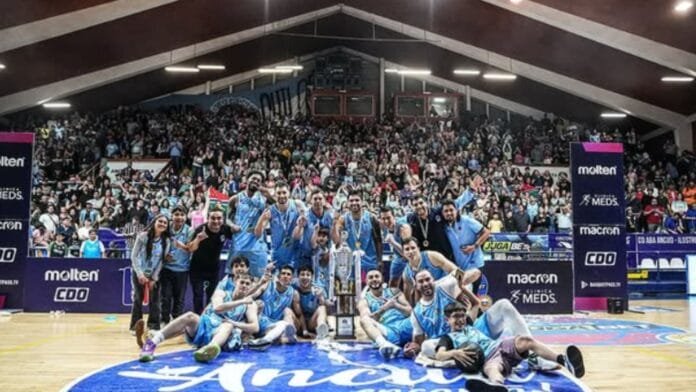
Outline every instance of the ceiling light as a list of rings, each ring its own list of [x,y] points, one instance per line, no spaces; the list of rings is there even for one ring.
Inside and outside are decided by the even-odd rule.
[[[611,112],[604,112],[606,113],[602,113],[601,116],[603,118],[625,118],[627,115],[625,113]]]
[[[455,69],[454,72],[454,74],[459,75],[467,75],[476,76],[480,74],[480,71],[476,69]]]
[[[6,67],[4,64],[0,63],[0,70],[3,69],[7,68]]]
[[[283,74],[292,73],[293,71],[292,69],[288,69],[270,68],[259,68],[258,71],[260,73],[279,73]]]
[[[501,73],[486,73],[482,76],[486,79],[493,80],[514,80],[518,77],[517,76],[513,74]]]
[[[72,104],[65,102],[51,102],[47,103],[44,103],[43,106],[45,108],[53,109],[70,108]]]
[[[277,69],[283,69],[298,70],[302,70],[304,66],[300,65],[279,65],[281,66],[276,66]]]
[[[398,69],[392,68],[386,68],[385,71],[385,73],[398,73]]]
[[[510,0],[511,3],[515,4],[519,4],[522,0]]]
[[[178,66],[167,66],[169,67],[165,67],[165,71],[171,72],[192,73],[197,73],[201,70],[200,69],[192,67]]]
[[[687,11],[693,7],[693,1],[685,0],[684,0],[677,2],[677,3],[673,9],[677,12],[683,13]]]
[[[428,70],[410,69],[406,69],[402,70],[399,70],[398,73],[404,75],[430,75],[432,71]]]
[[[446,98],[442,97],[434,97],[433,100],[433,102],[438,103],[442,103],[446,102]]]
[[[660,79],[664,82],[690,82],[694,81],[694,77],[682,76],[665,76]]]
[[[198,69],[203,70],[224,70],[226,67],[223,65],[205,64],[201,64],[197,66]]]

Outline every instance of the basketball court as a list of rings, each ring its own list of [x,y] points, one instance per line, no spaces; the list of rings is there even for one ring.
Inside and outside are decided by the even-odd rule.
[[[5,391],[56,390],[113,390],[115,386],[123,390],[260,390],[325,390],[404,391],[415,390],[464,391],[462,376],[450,370],[431,369],[427,370],[406,358],[384,363],[359,330],[359,344],[346,351],[340,347],[327,351],[309,343],[299,343],[294,346],[274,346],[260,353],[246,349],[239,353],[226,353],[208,365],[193,362],[190,349],[181,338],[161,344],[156,361],[142,365],[137,360],[139,350],[128,330],[128,315],[19,313],[0,318],[0,332],[4,338],[0,344],[0,376]],[[575,343],[583,350],[587,372],[580,385],[558,374],[532,374],[524,369],[509,381],[509,386],[517,390],[570,391],[587,389],[601,391],[691,391],[696,380],[696,300],[637,300],[631,302],[631,308],[639,310],[644,314],[628,312],[618,316],[601,313],[577,314],[573,316],[527,316],[533,335],[560,350],[566,344]],[[280,373],[300,370],[312,372],[291,377],[274,377]]]

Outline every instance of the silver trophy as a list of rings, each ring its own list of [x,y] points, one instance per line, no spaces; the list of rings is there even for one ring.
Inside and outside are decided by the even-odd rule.
[[[347,243],[348,233],[344,230],[341,234],[341,243],[336,245],[331,254],[331,263],[334,267],[336,282],[335,292],[336,302],[336,339],[351,339],[355,338],[355,326],[354,319],[356,307],[356,290],[355,292],[356,276],[354,273],[354,252],[348,247]]]

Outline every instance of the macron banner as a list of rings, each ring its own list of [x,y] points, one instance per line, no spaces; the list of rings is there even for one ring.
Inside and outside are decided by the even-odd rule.
[[[493,301],[501,299],[508,299],[523,314],[573,314],[573,269],[571,261],[487,261],[482,271],[488,285],[486,293],[478,293],[489,295]]]
[[[22,308],[25,279],[24,272],[28,250],[30,227],[29,222],[31,194],[33,146],[34,140],[34,133],[10,133],[0,132],[0,177],[3,181],[0,185],[0,303],[4,302],[4,308]]]
[[[623,174],[623,145],[619,143],[571,143],[571,167],[574,269],[575,277],[575,297],[621,297],[627,300],[627,279],[625,217],[625,198]]]

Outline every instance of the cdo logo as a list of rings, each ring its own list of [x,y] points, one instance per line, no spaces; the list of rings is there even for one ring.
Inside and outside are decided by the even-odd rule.
[[[55,292],[54,297],[54,302],[83,303],[88,301],[89,296],[90,288],[84,287],[58,287]]]
[[[616,236],[620,235],[620,227],[593,226],[579,226],[579,234],[589,236]]]
[[[17,253],[17,248],[0,248],[0,263],[13,263],[15,260]]]
[[[609,207],[619,207],[619,202],[617,196],[608,194],[583,194],[579,206]]]
[[[613,266],[616,264],[617,254],[616,252],[605,252],[596,251],[592,252],[587,252],[585,258],[585,266]]]
[[[617,175],[617,166],[604,166],[599,164],[594,166],[579,166],[577,171],[578,175],[595,176],[613,176]]]

